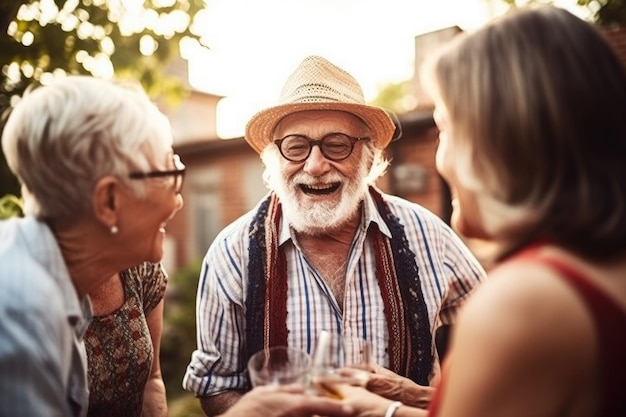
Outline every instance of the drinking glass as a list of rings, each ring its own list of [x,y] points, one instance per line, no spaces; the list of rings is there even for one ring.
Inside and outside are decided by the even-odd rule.
[[[296,348],[284,346],[277,346],[264,349],[252,355],[248,362],[248,369],[250,381],[253,387],[265,385],[278,385],[298,383],[305,385],[308,379],[310,367],[310,356],[304,351]]]
[[[323,331],[319,334],[313,356],[311,374],[311,386],[318,395],[323,395],[333,398],[342,399],[336,387],[339,384],[345,384],[365,386],[369,378],[372,366],[371,346],[368,341],[359,337],[333,334]]]

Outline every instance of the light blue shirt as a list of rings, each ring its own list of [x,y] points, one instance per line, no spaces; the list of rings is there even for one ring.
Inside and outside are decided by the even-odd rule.
[[[376,255],[368,236],[369,224],[376,223],[383,234],[390,237],[391,233],[368,192],[364,203],[361,224],[356,233],[349,252],[346,267],[345,291],[342,310],[325,281],[307,260],[287,222],[281,222],[278,242],[285,250],[289,278],[287,308],[288,345],[298,347],[310,353],[314,350],[316,337],[321,330],[358,335],[371,341],[373,361],[387,368],[389,361],[387,351],[389,337],[383,301],[376,276]],[[207,396],[234,389],[241,390],[247,388],[245,353],[245,290],[248,286],[248,269],[249,227],[256,212],[256,208],[226,228],[215,240],[205,256],[199,283],[197,303],[197,349],[193,354],[183,382],[184,388],[200,396]],[[390,195],[382,194],[389,208],[403,226],[410,248],[415,255],[432,334],[439,326],[453,323],[458,310],[473,289],[485,276],[485,271],[473,255],[456,234],[436,215],[419,205]]]
[[[88,408],[87,366],[83,335],[91,319],[91,307],[88,297],[79,300],[67,270],[56,240],[47,225],[31,217],[0,221],[0,417],[52,417],[85,416]]]

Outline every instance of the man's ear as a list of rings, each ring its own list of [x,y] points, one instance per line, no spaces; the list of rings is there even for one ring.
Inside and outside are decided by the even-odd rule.
[[[92,205],[95,218],[98,220],[108,229],[117,224],[118,218],[118,210],[120,197],[120,185],[118,179],[113,176],[105,176],[99,180],[94,187],[92,194]]]

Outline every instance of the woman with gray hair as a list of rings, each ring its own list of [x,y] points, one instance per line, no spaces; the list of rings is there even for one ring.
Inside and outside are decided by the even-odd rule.
[[[166,225],[183,205],[181,190],[185,169],[172,149],[172,135],[169,123],[140,88],[81,76],[70,76],[52,84],[35,89],[25,94],[9,116],[3,132],[2,147],[8,164],[22,185],[25,217],[0,222],[0,371],[0,416],[84,416],[87,411],[88,396],[84,334],[92,318],[92,308],[88,294],[94,292],[118,273],[145,262],[157,263],[162,259]]]

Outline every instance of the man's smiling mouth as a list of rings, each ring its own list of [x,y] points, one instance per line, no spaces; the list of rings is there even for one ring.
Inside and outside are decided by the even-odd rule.
[[[327,185],[300,185],[301,190],[306,194],[313,195],[326,195],[331,194],[339,189],[341,183],[337,182],[338,183],[334,183]]]

